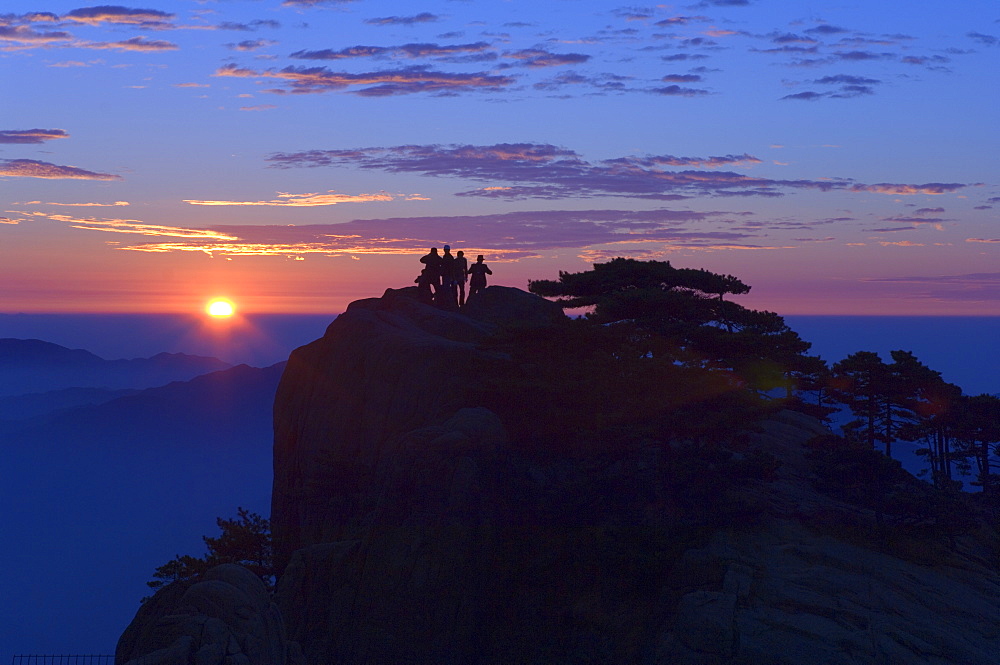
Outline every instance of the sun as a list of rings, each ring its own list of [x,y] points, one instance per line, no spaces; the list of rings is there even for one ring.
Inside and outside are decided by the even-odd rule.
[[[210,316],[219,318],[230,317],[235,313],[235,307],[233,303],[227,299],[221,298],[217,298],[210,301],[206,306],[205,310]]]

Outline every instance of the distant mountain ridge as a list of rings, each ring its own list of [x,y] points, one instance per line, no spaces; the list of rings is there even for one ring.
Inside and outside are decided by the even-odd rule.
[[[64,390],[70,388],[100,388],[113,390],[150,388],[176,381],[185,381],[204,374],[229,368],[233,366],[217,358],[176,353],[160,353],[148,358],[107,360],[83,349],[71,349],[42,340],[5,338],[0,340],[0,397]]]
[[[78,387],[40,393],[33,393],[0,397],[0,420],[21,420],[47,414],[54,411],[82,406],[93,406],[114,400],[118,398],[137,393],[140,389],[124,389],[114,390],[102,388]]]
[[[6,407],[18,417],[0,420],[0,504],[5,507],[2,523],[5,537],[18,546],[0,549],[0,566],[18,572],[0,579],[0,596],[19,604],[16,612],[0,615],[0,645],[27,654],[46,647],[56,653],[82,648],[81,653],[107,652],[134,610],[154,569],[181,551],[195,551],[217,516],[230,514],[239,506],[266,513],[270,495],[273,397],[285,363],[262,368],[241,365],[146,389],[117,391],[85,388],[0,399],[0,414]],[[102,569],[115,571],[110,581],[93,572]],[[77,399],[96,399],[100,402],[68,404]]]

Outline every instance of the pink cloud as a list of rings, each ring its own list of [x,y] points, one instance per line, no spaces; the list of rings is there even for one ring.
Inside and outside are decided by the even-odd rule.
[[[104,5],[77,9],[71,11],[64,15],[64,19],[75,22],[95,26],[105,23],[143,26],[149,28],[171,27],[169,21],[176,16],[172,13],[151,9],[132,9],[124,7]]]
[[[957,183],[930,183],[920,184],[877,183],[870,185],[857,184],[850,187],[851,191],[860,192],[869,192],[894,195],[915,195],[919,194],[932,195],[938,195],[953,192],[968,185]]]
[[[74,167],[57,165],[41,161],[25,159],[16,159],[12,160],[0,160],[0,176],[37,178],[46,179],[71,179],[113,181],[122,180],[121,176],[89,171]]]
[[[492,90],[514,83],[514,78],[481,72],[477,73],[452,73],[437,71],[424,66],[415,66],[392,70],[377,71],[357,74],[332,71],[324,67],[286,67],[280,70],[255,71],[230,64],[217,70],[214,76],[248,78],[275,79],[287,83],[288,89],[271,92],[318,93],[348,89],[353,86],[372,86],[352,91],[363,96],[383,96],[424,92],[452,92],[477,90]]]
[[[177,45],[171,42],[160,40],[149,40],[140,36],[117,42],[91,42],[76,44],[80,47],[101,50],[113,50],[136,51],[142,52],[147,51],[159,51],[174,50],[179,49]]]
[[[278,199],[265,201],[251,201],[247,202],[218,200],[185,200],[185,203],[203,206],[235,206],[308,207],[334,205],[342,203],[350,203],[384,201],[390,201],[394,198],[386,193],[352,195],[335,193],[331,191],[325,194],[313,193],[300,195],[284,193],[278,193]]]

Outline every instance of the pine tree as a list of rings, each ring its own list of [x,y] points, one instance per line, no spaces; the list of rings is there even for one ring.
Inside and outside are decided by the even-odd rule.
[[[791,377],[810,345],[804,341],[776,313],[749,309],[727,300],[723,296],[749,293],[750,287],[732,275],[720,275],[701,269],[676,269],[668,262],[617,258],[607,263],[595,263],[592,270],[576,273],[559,272],[559,280],[529,281],[529,291],[553,299],[567,309],[589,308],[585,320],[598,324],[628,324],[647,337],[649,352],[693,367],[730,371],[736,381],[760,390],[782,387],[791,392],[793,388]]]
[[[956,454],[970,457],[975,461],[977,473],[977,484],[981,486],[984,495],[991,496],[995,493],[995,475],[992,470],[1000,465],[991,458],[1000,454],[1000,398],[993,395],[983,394],[976,396],[966,396],[961,399],[953,426],[956,439],[959,445]]]
[[[202,537],[208,551],[202,558],[182,554],[156,569],[153,575],[154,579],[146,583],[150,588],[157,589],[174,581],[196,579],[212,567],[225,563],[234,563],[244,566],[257,575],[269,586],[273,581],[274,575],[273,552],[269,520],[240,506],[237,517],[233,519],[217,518],[216,522],[222,533],[217,537]]]
[[[837,400],[848,407],[857,419],[848,424],[848,431],[874,449],[879,442],[886,442],[881,424],[888,398],[890,378],[890,370],[876,352],[858,351],[832,366],[831,390]],[[886,452],[887,456],[891,450],[887,442]]]

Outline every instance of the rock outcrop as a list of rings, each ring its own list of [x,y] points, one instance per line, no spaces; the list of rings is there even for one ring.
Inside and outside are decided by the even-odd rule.
[[[876,550],[848,531],[873,519],[862,509],[816,491],[803,443],[827,431],[818,421],[790,411],[775,415],[733,458],[765,454],[779,463],[771,478],[749,480],[728,495],[729,508],[744,512],[720,526],[686,525],[677,519],[677,470],[687,450],[683,442],[640,440],[596,458],[526,457],[505,438],[505,424],[475,402],[476,377],[509,360],[483,349],[482,342],[501,327],[558,325],[560,317],[548,304],[518,290],[490,288],[460,314],[435,310],[400,291],[353,304],[320,339],[292,354],[275,404],[275,477],[272,517],[278,550],[286,566],[275,593],[292,639],[300,642],[308,663],[643,663],[719,665],[741,663],[994,663],[1000,650],[1000,576],[970,540],[929,566]]]
[[[278,562],[283,566],[295,550],[308,545],[356,537],[360,519],[397,518],[384,507],[386,484],[405,458],[407,441],[427,426],[440,426],[464,407],[477,407],[473,395],[484,374],[502,358],[479,349],[479,344],[502,327],[545,326],[566,320],[558,305],[516,289],[490,287],[470,299],[466,314],[444,311],[417,301],[414,289],[388,290],[384,296],[355,302],[329,326],[324,337],[293,352],[278,389],[274,414],[275,443],[272,518]]]
[[[776,412],[760,426],[720,448],[626,432],[611,444],[581,451],[510,440],[513,424],[481,406],[481,378],[515,361],[488,342],[503,329],[558,327],[566,322],[554,304],[517,290],[489,287],[458,314],[422,304],[406,289],[355,303],[316,341],[292,353],[275,400],[274,488],[271,520],[281,573],[273,598],[288,632],[283,645],[299,644],[307,664],[641,663],[650,665],[967,664],[1000,663],[1000,583],[995,532],[986,525],[947,544],[915,537],[894,549],[871,537],[877,516],[863,506],[824,490],[805,444],[829,433],[821,423],[797,412]],[[159,648],[198,653],[187,628],[155,638]],[[138,631],[155,636],[145,606],[122,644],[132,644]]]
[[[201,581],[193,582],[176,582],[162,589],[143,605],[120,639],[116,651],[116,663],[136,665],[299,665],[303,662],[297,645],[287,642],[281,617],[262,581],[245,568],[232,564],[224,564],[210,569]]]

